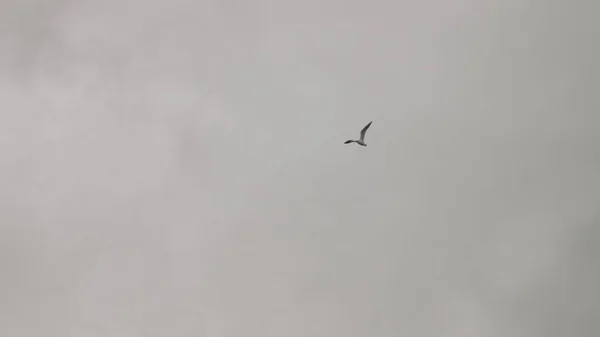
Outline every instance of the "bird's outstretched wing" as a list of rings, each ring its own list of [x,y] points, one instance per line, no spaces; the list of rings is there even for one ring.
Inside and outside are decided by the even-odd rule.
[[[365,135],[367,130],[370,126],[372,122],[372,121],[368,123],[361,131],[360,137],[361,141],[364,141]]]
[[[344,144],[348,144],[356,141],[352,140],[348,140],[344,142]]]

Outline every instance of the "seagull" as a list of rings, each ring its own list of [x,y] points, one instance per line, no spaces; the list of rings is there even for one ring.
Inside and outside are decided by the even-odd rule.
[[[343,144],[347,144],[352,143],[354,142],[362,146],[367,146],[367,145],[364,140],[367,129],[369,128],[372,122],[371,120],[363,129],[362,128],[360,135],[360,139],[358,140],[348,140]]]

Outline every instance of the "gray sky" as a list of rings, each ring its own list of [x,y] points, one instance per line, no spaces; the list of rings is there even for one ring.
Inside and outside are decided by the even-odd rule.
[[[332,0],[275,1],[105,0],[5,0],[0,3],[0,287],[0,336],[55,336],[358,337],[369,336],[580,337],[600,335],[600,210],[600,124],[599,9],[593,1],[459,0],[364,2]],[[342,145],[372,119],[366,147]]]

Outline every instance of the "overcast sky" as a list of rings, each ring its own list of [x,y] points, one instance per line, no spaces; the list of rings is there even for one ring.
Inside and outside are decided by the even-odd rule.
[[[145,336],[258,337],[439,337],[597,337],[600,333],[600,80],[599,5],[593,1],[463,0],[403,1],[275,0],[2,0],[0,12],[0,335],[18,337]],[[371,120],[366,146],[342,145]]]

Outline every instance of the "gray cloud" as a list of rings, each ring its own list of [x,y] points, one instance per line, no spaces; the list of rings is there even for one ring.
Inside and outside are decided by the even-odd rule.
[[[537,336],[596,336],[599,272],[594,256],[599,242],[597,205],[600,199],[598,145],[598,79],[597,6],[591,3],[438,1],[434,3],[276,2],[127,1],[2,2],[0,34],[0,144],[1,148],[0,243],[2,334],[14,336],[282,336]],[[341,144],[372,119],[367,149]]]

